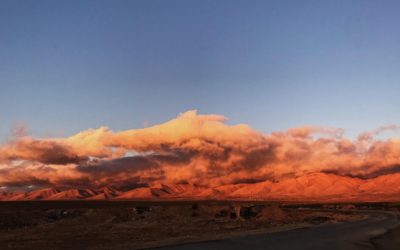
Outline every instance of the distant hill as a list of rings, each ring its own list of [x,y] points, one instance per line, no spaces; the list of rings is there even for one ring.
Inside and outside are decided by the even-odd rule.
[[[80,200],[84,199],[89,200],[154,200],[165,199],[169,200],[180,199],[232,199],[255,200],[274,200],[297,201],[400,201],[400,173],[379,176],[371,179],[361,179],[353,177],[341,176],[333,174],[319,173],[313,173],[307,175],[285,179],[278,182],[267,181],[249,184],[232,184],[215,187],[203,187],[187,184],[158,184],[147,187],[139,187],[128,190],[121,191],[113,187],[103,187],[99,189],[78,189],[52,188],[40,189],[25,193],[1,191],[0,195],[0,200]]]

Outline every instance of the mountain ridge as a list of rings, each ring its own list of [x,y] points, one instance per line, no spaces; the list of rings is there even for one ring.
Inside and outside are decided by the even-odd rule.
[[[380,176],[370,179],[362,179],[355,177],[342,176],[330,173],[324,173],[318,172],[301,176],[284,179],[276,182],[266,181],[248,184],[230,184],[213,187],[204,187],[188,184],[172,184],[160,183],[146,187],[138,187],[126,191],[118,190],[118,188],[107,186],[99,189],[59,188],[55,187],[39,189],[24,193],[18,192],[7,192],[3,190],[0,194],[0,200],[5,201],[44,200],[152,200],[197,199],[270,200],[301,201],[400,201],[400,173],[389,174]]]

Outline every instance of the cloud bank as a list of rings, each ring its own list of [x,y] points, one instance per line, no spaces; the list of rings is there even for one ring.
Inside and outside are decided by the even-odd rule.
[[[22,134],[0,147],[0,186],[55,186],[59,185],[97,187],[107,185],[133,185],[147,183],[187,183],[212,187],[225,184],[248,183],[268,180],[277,181],[290,177],[299,176],[315,172],[324,172],[363,178],[369,178],[400,171],[400,140],[396,138],[382,139],[374,139],[377,134],[387,130],[398,130],[399,126],[390,126],[379,128],[374,131],[362,133],[355,141],[344,137],[341,129],[310,127],[293,128],[286,131],[263,134],[244,124],[228,125],[224,116],[216,115],[199,115],[194,109],[181,114],[176,118],[162,124],[146,128],[115,132],[105,127],[87,130],[67,138],[49,138],[45,139],[33,138]]]

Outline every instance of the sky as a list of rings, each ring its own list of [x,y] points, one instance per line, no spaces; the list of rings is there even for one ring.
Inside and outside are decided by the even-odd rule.
[[[305,125],[326,126],[346,129],[351,136],[380,126],[399,124],[400,90],[400,18],[398,1],[243,1],[201,0],[86,1],[2,0],[0,4],[0,142],[6,142],[14,127],[25,127],[33,137],[67,137],[85,129],[106,126],[115,131],[146,127],[167,121],[185,111],[195,109],[204,114],[220,114],[229,118],[228,124],[246,123],[256,130],[266,133]]]

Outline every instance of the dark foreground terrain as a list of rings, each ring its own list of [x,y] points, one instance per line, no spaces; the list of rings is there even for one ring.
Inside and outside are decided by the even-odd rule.
[[[165,249],[177,250],[182,249],[213,249],[217,250],[248,249],[264,249],[285,250],[289,249],[304,250],[339,250],[378,249],[370,239],[385,232],[385,230],[389,229],[397,225],[396,219],[394,214],[386,212],[365,212],[369,216],[365,220],[353,221],[345,223],[329,224],[308,228],[298,229],[267,234],[250,235],[214,241],[188,244],[166,247]],[[394,249],[398,249],[399,245],[396,245]]]
[[[203,249],[207,248],[222,249],[266,248],[280,242],[290,242],[281,248],[270,249],[293,249],[294,244],[303,244],[295,239],[300,239],[306,242],[319,242],[320,246],[326,243],[333,249],[329,242],[323,242],[327,238],[348,241],[347,236],[361,234],[367,230],[372,239],[366,238],[374,247],[385,249],[399,238],[399,231],[393,230],[384,236],[376,237],[385,233],[385,229],[397,225],[396,214],[399,210],[397,204],[385,204],[381,203],[348,205],[350,204],[310,205],[259,202],[203,201],[152,202],[125,201],[19,201],[17,202],[0,202],[0,249],[136,249],[167,246],[182,249]],[[258,242],[257,245],[246,245],[245,242]],[[207,241],[212,243],[193,244],[189,243]],[[365,210],[377,210],[385,212],[370,212]],[[360,250],[364,244],[360,241]]]

